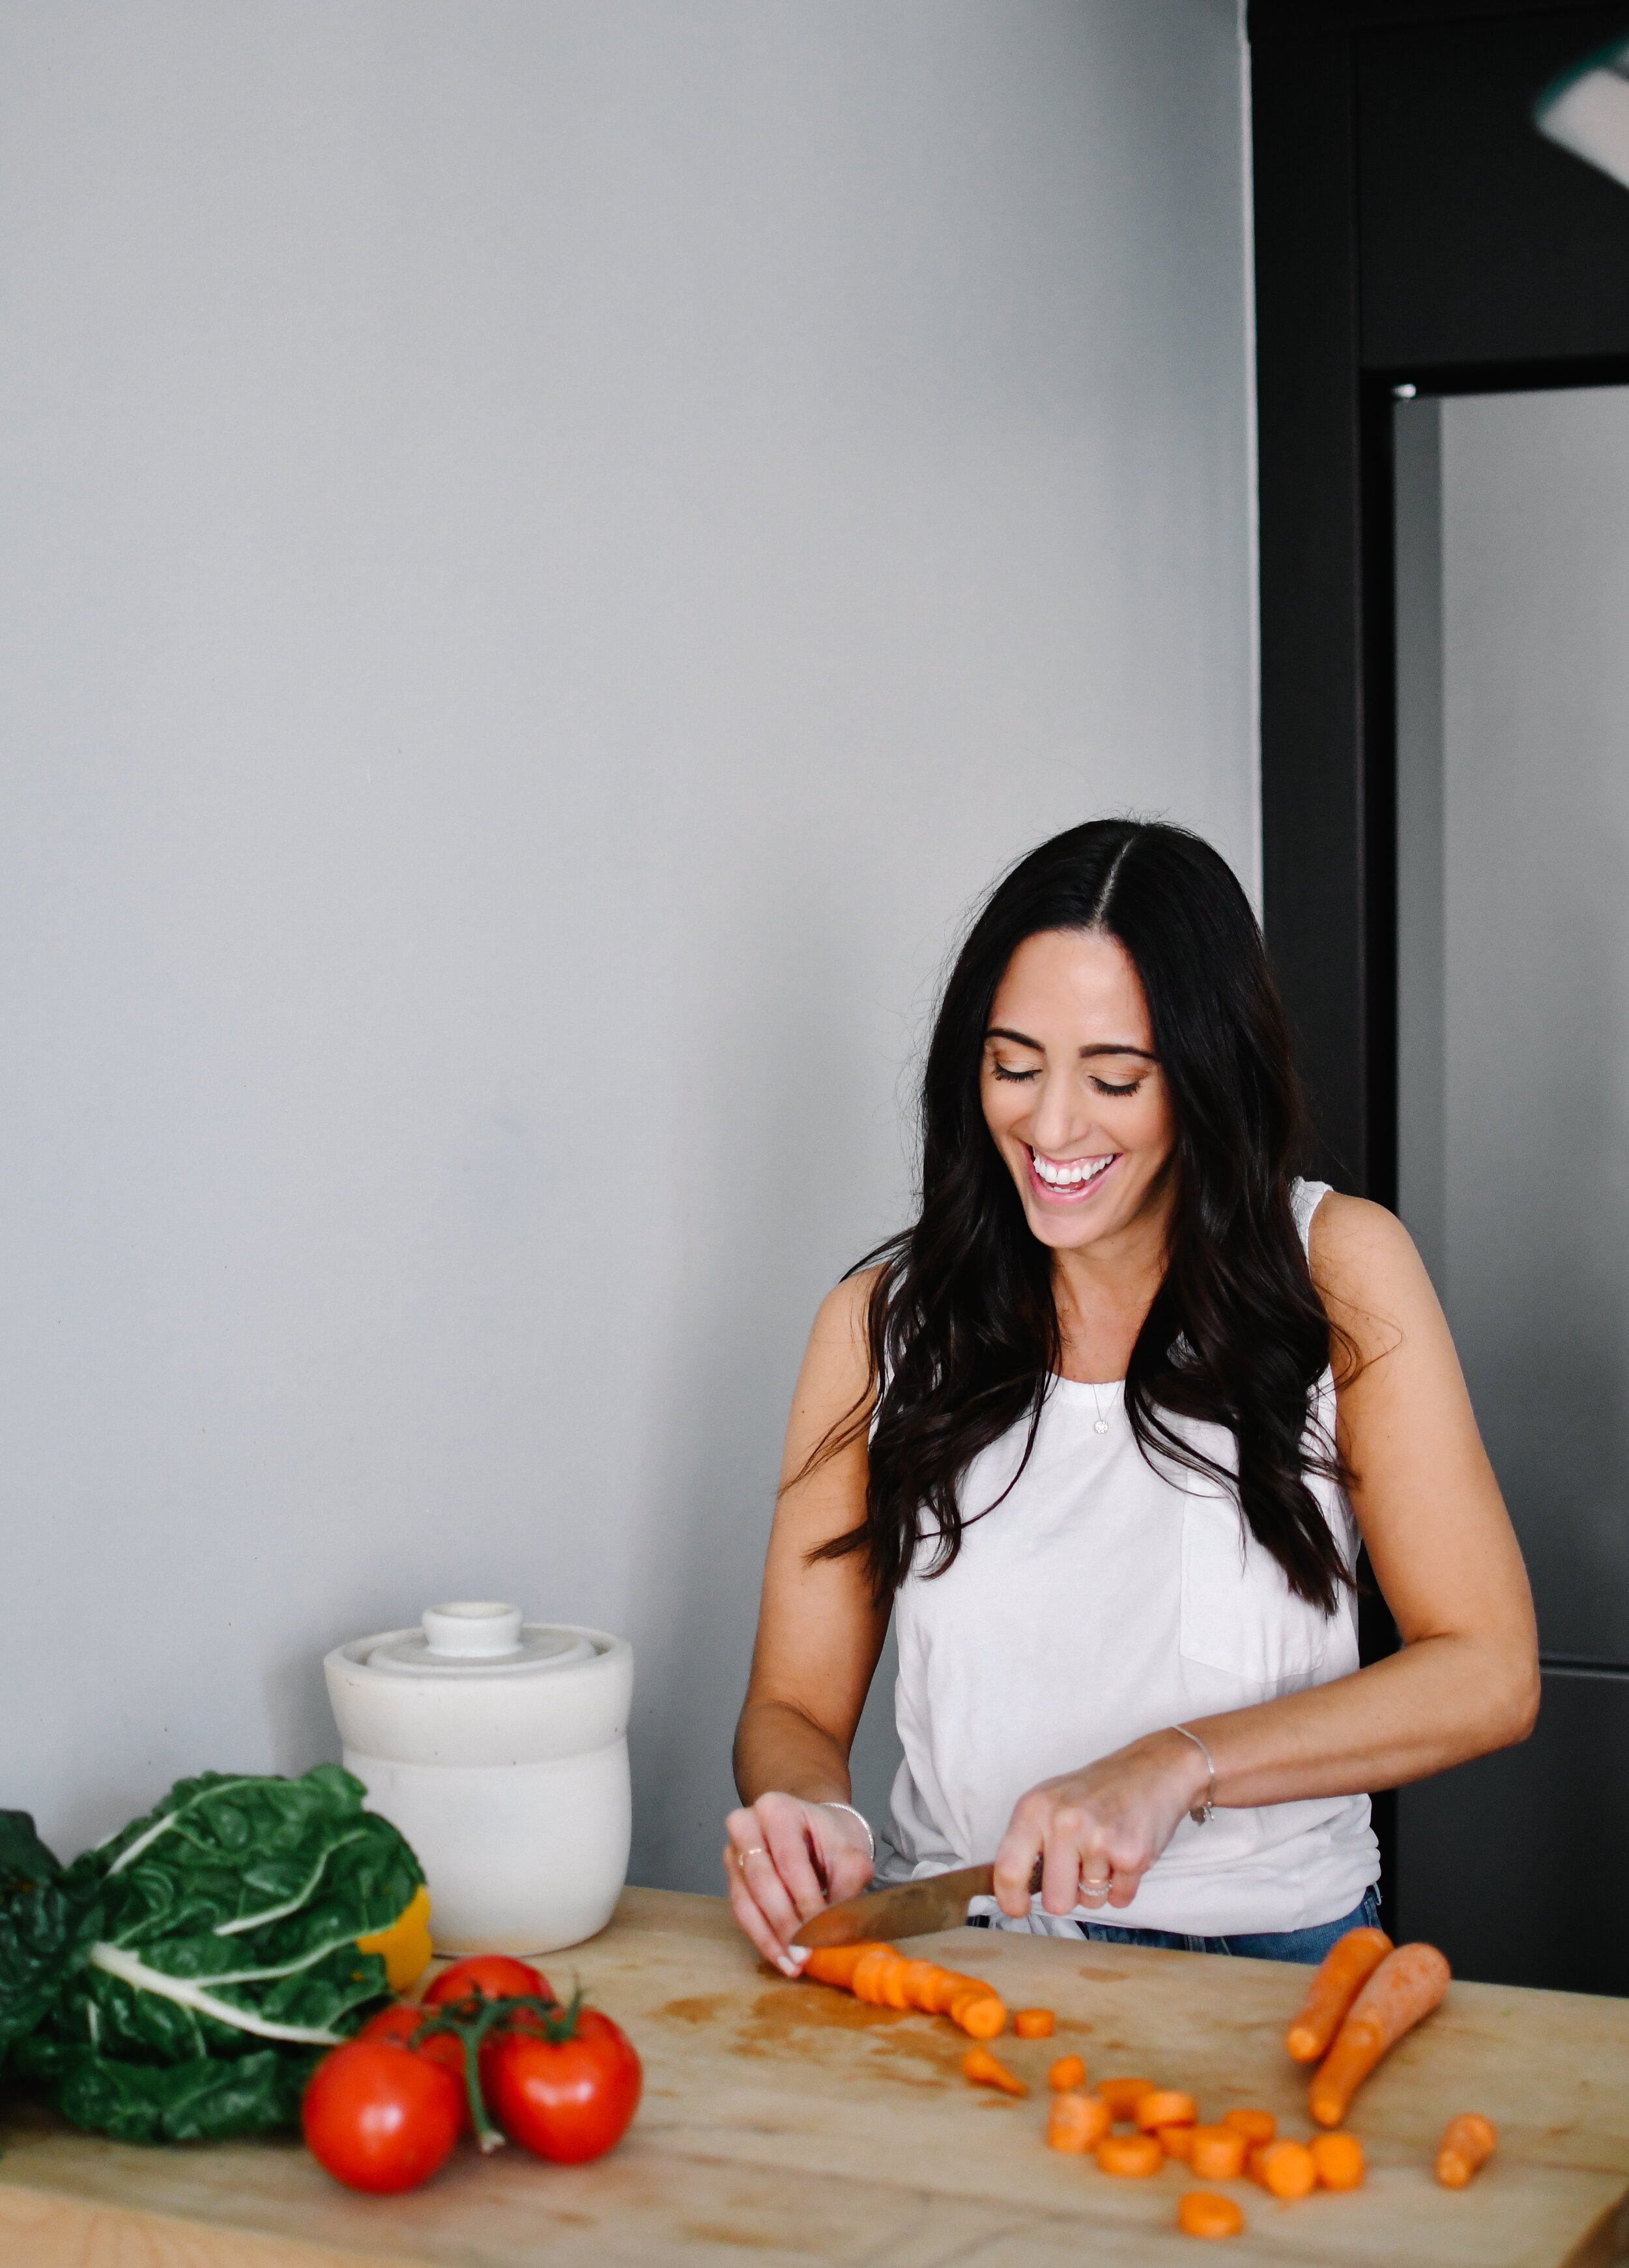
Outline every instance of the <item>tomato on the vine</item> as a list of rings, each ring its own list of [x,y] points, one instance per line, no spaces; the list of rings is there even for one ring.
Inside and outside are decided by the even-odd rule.
[[[462,2131],[473,2131],[466,2086],[466,2051],[464,2042],[451,2033],[437,2033],[415,2040],[425,2021],[424,2012],[419,2006],[398,2001],[375,2014],[363,2025],[356,2036],[362,2040],[383,2039],[409,2050],[446,2070],[459,2087],[463,2107]]]
[[[302,2105],[302,2127],[307,2145],[327,2172],[352,2189],[378,2194],[402,2192],[424,2181],[440,2167],[457,2141],[465,2109],[464,2090],[442,2064],[378,2036],[346,2042],[322,2059],[306,2087]]]
[[[582,2162],[599,2156],[618,2140],[632,2119],[642,2093],[642,2072],[637,2053],[617,2025],[596,2010],[578,2009],[569,2037],[549,2038],[532,2026],[496,2033],[481,2052],[481,2074],[486,2102],[510,2138],[540,2156],[559,2162]]]
[[[425,2007],[437,2007],[476,1994],[489,1999],[512,1996],[533,1996],[547,1999],[554,1998],[547,1980],[536,1968],[514,1957],[500,1955],[467,1956],[454,1962],[431,1983],[422,1996]]]

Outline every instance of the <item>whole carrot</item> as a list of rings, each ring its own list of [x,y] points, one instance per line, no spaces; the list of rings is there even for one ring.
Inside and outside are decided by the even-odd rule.
[[[1327,2128],[1339,2125],[1356,2090],[1394,2043],[1442,2001],[1451,1977],[1449,1964],[1438,1949],[1420,1942],[1400,1947],[1385,1956],[1354,1999],[1329,2052],[1312,2080],[1309,2101],[1312,2118]]]
[[[1304,2004],[1285,2036],[1289,2056],[1300,2062],[1317,2061],[1325,2053],[1361,1987],[1393,1948],[1389,1935],[1376,1927],[1363,1926],[1346,1933],[1330,1950],[1310,1980]]]
[[[1476,2113],[1461,2114],[1451,2121],[1442,2137],[1435,2160],[1435,2176],[1441,2184],[1457,2189],[1464,2188],[1496,2147],[1496,2131],[1488,2120]]]

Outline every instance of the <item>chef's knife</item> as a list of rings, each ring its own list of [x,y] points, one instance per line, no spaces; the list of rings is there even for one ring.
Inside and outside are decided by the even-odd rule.
[[[993,1895],[994,1867],[986,1863],[863,1894],[826,1908],[803,1925],[791,1940],[793,1947],[826,1948],[928,1934],[963,1925],[968,1904],[972,1897]],[[1040,1865],[1038,1860],[1031,1881],[1031,1894],[1039,1888]]]

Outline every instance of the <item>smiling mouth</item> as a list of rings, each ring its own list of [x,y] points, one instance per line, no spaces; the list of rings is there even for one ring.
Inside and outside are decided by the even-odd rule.
[[[1053,1200],[1079,1201],[1091,1195],[1119,1156],[1118,1152],[1101,1157],[1062,1160],[1052,1159],[1029,1149],[1031,1184],[1044,1196]]]

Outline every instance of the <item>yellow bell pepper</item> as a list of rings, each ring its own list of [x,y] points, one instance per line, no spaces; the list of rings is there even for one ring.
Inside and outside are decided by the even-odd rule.
[[[429,1926],[429,1900],[427,1888],[421,1886],[406,1909],[387,1929],[360,1937],[356,1941],[360,1951],[384,1956],[390,1989],[397,1994],[405,1993],[429,1966],[432,1950]]]

